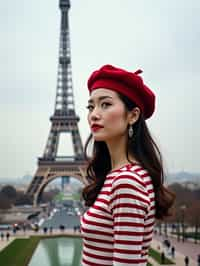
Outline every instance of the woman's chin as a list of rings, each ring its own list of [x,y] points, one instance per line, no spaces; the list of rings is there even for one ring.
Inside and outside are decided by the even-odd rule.
[[[104,137],[97,134],[93,134],[93,139],[96,141],[105,141],[105,138]]]

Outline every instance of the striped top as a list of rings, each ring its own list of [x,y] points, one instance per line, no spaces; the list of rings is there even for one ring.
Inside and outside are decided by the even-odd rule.
[[[112,266],[138,265],[143,266],[147,264],[148,251],[151,240],[152,240],[153,228],[155,220],[155,202],[153,186],[151,179],[147,172],[138,164],[128,164],[119,169],[113,171],[108,174],[101,190],[95,202],[84,214],[81,218],[81,228],[83,239],[82,266],[106,266],[114,265]]]

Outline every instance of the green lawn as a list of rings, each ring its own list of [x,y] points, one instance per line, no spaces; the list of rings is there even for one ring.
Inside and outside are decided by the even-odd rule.
[[[36,236],[25,239],[16,239],[9,245],[4,249],[0,252],[0,265],[4,266],[21,266],[28,265],[28,263],[40,239],[40,237],[39,237]]]
[[[54,198],[55,201],[59,201],[70,200],[80,200],[80,193],[74,193],[71,195],[65,195],[63,194],[65,193],[61,192],[57,194]]]
[[[149,254],[154,260],[160,264],[161,264],[161,256],[160,252],[159,252],[154,249],[150,248],[149,253]],[[174,264],[174,262],[167,258],[165,258],[165,263],[163,264]]]
[[[63,237],[63,235],[55,235],[51,236],[50,235],[46,236],[31,236],[30,238],[22,239],[16,239],[11,242],[7,247],[0,252],[0,266],[27,266],[30,261],[35,250],[40,240],[42,239]],[[70,236],[74,238],[79,238],[79,236]]]

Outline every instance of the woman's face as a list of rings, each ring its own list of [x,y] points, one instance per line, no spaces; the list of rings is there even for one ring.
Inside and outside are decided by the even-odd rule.
[[[116,92],[108,89],[100,88],[92,91],[90,98],[88,102],[88,109],[89,111],[88,116],[88,120],[91,131],[93,136],[96,141],[104,141],[106,142],[112,140],[118,140],[123,137],[127,137],[127,128],[130,121],[130,118],[124,104],[121,100]]]

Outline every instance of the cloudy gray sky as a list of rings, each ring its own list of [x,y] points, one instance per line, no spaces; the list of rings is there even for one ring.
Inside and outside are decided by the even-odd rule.
[[[200,24],[200,1],[172,0],[167,1],[157,0],[71,0],[70,19],[70,28],[73,80],[76,110],[81,119],[79,125],[82,138],[84,143],[89,133],[86,118],[87,112],[85,107],[87,103],[88,93],[86,87],[87,78],[92,71],[104,64],[110,63],[130,70],[143,69],[143,77],[146,83],[153,89],[157,96],[157,109],[153,118],[147,122],[164,156],[166,168],[169,172],[182,170],[194,172],[200,172],[200,165],[199,161],[200,153],[200,112],[199,108],[200,92],[200,36],[199,32]],[[0,119],[1,123],[0,138],[0,178],[7,177],[20,177],[27,173],[33,175],[37,167],[37,158],[43,154],[50,127],[49,116],[53,114],[56,90],[57,69],[60,21],[60,11],[58,7],[58,0],[19,0],[0,2],[0,30],[1,34],[0,49]]]

